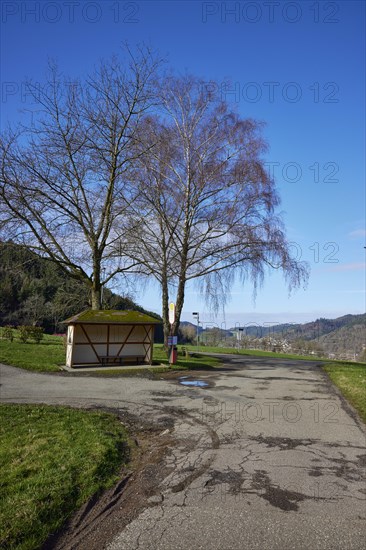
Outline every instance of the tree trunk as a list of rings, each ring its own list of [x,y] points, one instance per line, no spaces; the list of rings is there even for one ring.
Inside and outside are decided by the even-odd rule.
[[[184,303],[185,291],[185,285],[186,283],[184,278],[181,278],[178,285],[177,297],[176,302],[175,321],[172,328],[173,329],[172,331],[174,335],[177,335],[180,324],[180,320]]]
[[[93,268],[91,296],[92,300],[92,310],[102,310],[102,296],[101,273],[101,254],[97,247],[95,242],[93,253]]]
[[[166,277],[163,277],[162,286],[162,313],[163,323],[164,343],[164,347],[168,352],[168,336],[170,335],[171,329],[169,321],[169,301],[168,286],[167,282]]]
[[[100,310],[102,309],[101,298],[101,286],[99,283],[99,286],[93,285],[92,290],[91,299],[92,297],[92,309],[95,310]]]
[[[181,316],[184,303],[185,295],[186,276],[187,270],[188,245],[189,233],[189,225],[188,216],[186,212],[186,218],[184,232],[184,237],[181,255],[180,264],[181,262],[179,276],[176,303],[175,321],[173,327],[173,334],[177,336],[180,323]],[[189,192],[187,195],[187,200],[189,203]],[[188,212],[188,207],[186,209]]]

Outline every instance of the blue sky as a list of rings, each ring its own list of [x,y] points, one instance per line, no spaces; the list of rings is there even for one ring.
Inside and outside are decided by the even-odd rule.
[[[218,92],[234,104],[243,117],[253,117],[266,122],[264,133],[270,147],[265,160],[275,176],[282,200],[281,206],[289,238],[298,256],[310,263],[311,275],[307,289],[295,292],[289,297],[282,277],[277,273],[269,273],[254,305],[251,286],[234,285],[225,313],[213,318],[195,287],[188,287],[183,319],[192,321],[192,311],[200,311],[200,320],[229,326],[251,322],[296,322],[365,311],[365,134],[365,2],[230,2],[88,1],[20,2],[4,0],[1,5],[1,60],[2,72],[1,107],[2,123],[19,120],[21,108],[29,118],[30,100],[23,88],[27,77],[42,82],[48,58],[56,59],[64,72],[74,77],[86,73],[99,59],[119,52],[124,41],[134,44],[145,41],[159,51],[177,73],[191,72],[206,79],[216,79],[219,83]],[[135,299],[149,309],[161,312],[158,290],[152,286],[144,291],[136,289]]]

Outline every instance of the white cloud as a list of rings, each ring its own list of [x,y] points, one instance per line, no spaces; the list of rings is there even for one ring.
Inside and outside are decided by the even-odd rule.
[[[364,229],[358,229],[353,231],[348,234],[348,237],[353,238],[359,238],[366,237],[366,230]]]

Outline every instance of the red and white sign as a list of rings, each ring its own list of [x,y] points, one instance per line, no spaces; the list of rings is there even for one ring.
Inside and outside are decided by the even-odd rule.
[[[171,325],[175,322],[175,303],[170,303],[169,306],[169,321]]]

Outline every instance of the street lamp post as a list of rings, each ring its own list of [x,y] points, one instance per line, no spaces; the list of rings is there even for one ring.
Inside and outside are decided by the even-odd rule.
[[[196,317],[197,323],[197,352],[199,352],[199,312],[193,312],[192,314],[195,319]]]
[[[238,330],[238,347],[240,350],[241,346],[242,339],[243,329],[244,331],[243,327],[240,327],[239,325]]]

